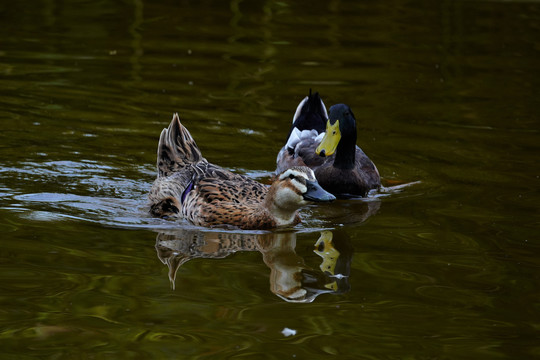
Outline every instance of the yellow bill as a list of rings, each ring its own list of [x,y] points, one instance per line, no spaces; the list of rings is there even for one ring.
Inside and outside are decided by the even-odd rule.
[[[318,147],[316,149],[316,154],[323,156],[329,156],[334,153],[341,138],[341,135],[339,127],[339,120],[335,120],[337,121],[331,126],[330,121],[327,121],[326,129],[326,133]]]

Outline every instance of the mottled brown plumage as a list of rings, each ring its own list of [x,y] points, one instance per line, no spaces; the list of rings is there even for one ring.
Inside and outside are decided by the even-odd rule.
[[[293,124],[289,133],[286,144],[280,151],[277,157],[276,174],[292,166],[307,166],[314,170],[317,181],[327,191],[341,198],[366,196],[369,191],[380,187],[380,177],[377,168],[364,152],[356,144],[356,121],[350,108],[344,104],[338,104],[331,107],[328,114],[318,93],[311,94],[299,104],[293,120]],[[329,129],[338,135],[332,150],[328,151],[326,144],[331,142]]]
[[[168,128],[163,130],[159,139],[157,162],[158,175],[149,194],[150,212],[153,216],[166,218],[185,219],[196,225],[205,226],[233,226],[245,229],[268,229],[276,227],[297,224],[301,220],[296,210],[313,201],[331,201],[336,198],[325,191],[317,184],[313,172],[308,167],[296,167],[286,170],[278,176],[272,185],[268,187],[246,176],[233,173],[216,165],[209,163],[202,155],[194,140],[175,114]]]

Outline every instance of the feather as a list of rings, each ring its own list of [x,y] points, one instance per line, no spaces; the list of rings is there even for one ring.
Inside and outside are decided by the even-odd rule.
[[[195,141],[187,129],[181,125],[179,117],[177,113],[175,113],[169,127],[165,129],[161,132],[160,139],[158,145],[157,164],[158,176],[167,176],[184,168],[200,161],[206,161],[203,157]]]
[[[234,226],[244,229],[268,229],[280,226],[289,226],[301,222],[297,210],[311,201],[331,201],[335,198],[326,192],[316,183],[312,170],[306,167],[291,169],[286,177],[276,179],[270,188],[246,176],[234,173],[208,162],[202,155],[194,140],[188,131],[180,122],[178,115],[175,113],[169,127],[161,132],[158,148],[158,158],[157,162],[158,176],[149,192],[150,212],[154,216],[173,219],[186,219],[195,225],[208,226]],[[296,130],[292,137],[294,142],[300,142],[307,137],[317,136],[317,132],[306,130],[302,131]],[[303,184],[301,178],[311,179],[309,186]]]

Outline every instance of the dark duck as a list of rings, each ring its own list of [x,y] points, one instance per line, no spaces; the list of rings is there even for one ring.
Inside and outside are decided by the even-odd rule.
[[[381,186],[379,173],[375,165],[356,143],[357,139],[356,119],[350,107],[344,104],[338,104],[331,106],[328,112],[318,93],[311,94],[303,99],[297,107],[285,146],[281,149],[277,157],[277,174],[292,166],[307,166],[312,169],[319,184],[327,191],[340,198],[364,197],[373,189],[377,189]]]

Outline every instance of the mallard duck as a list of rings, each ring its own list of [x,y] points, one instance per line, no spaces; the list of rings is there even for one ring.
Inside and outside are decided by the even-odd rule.
[[[327,191],[340,198],[365,197],[369,191],[380,187],[380,177],[376,166],[356,144],[357,137],[356,120],[350,107],[344,104],[338,104],[331,106],[328,112],[318,93],[311,94],[311,90],[309,95],[300,102],[293,118],[293,123],[285,145],[280,151],[277,157],[277,173],[293,166],[307,166],[314,170],[317,181]]]
[[[307,167],[295,166],[280,173],[269,187],[243,175],[233,173],[209,162],[205,159],[188,130],[181,124],[178,114],[174,114],[171,124],[162,131],[158,144],[157,165],[158,174],[149,194],[150,212],[153,216],[165,218],[183,218],[196,225],[203,226],[233,226],[243,229],[267,229],[298,224],[300,220],[297,209],[312,202],[326,202],[334,200],[334,196],[327,192],[317,183],[313,171]]]

